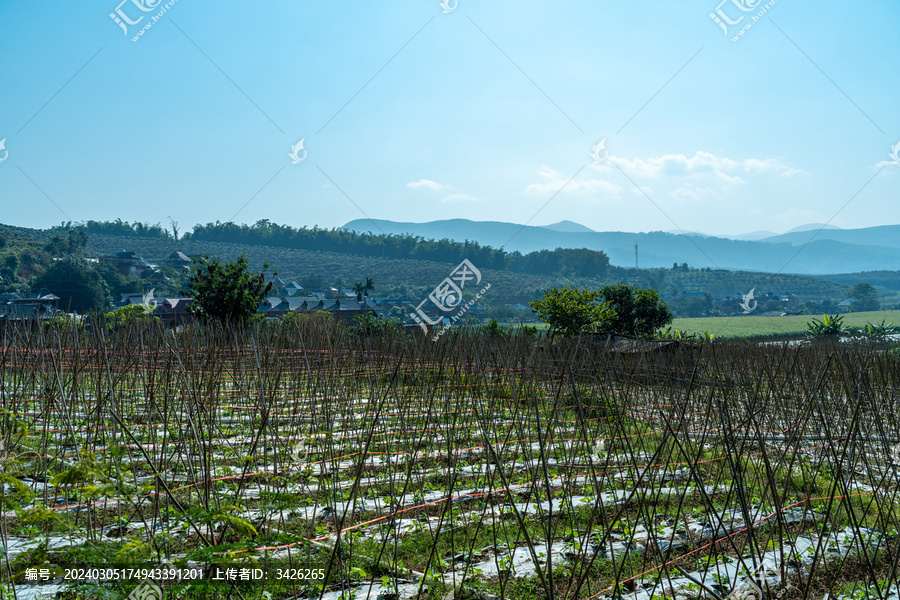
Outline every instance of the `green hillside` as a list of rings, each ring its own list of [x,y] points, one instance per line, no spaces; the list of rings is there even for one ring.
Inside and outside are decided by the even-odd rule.
[[[337,230],[294,228],[264,222],[264,226],[235,226],[231,224],[198,226],[176,241],[171,233],[157,225],[118,222],[67,223],[47,231],[0,225],[0,263],[0,268],[7,259],[17,271],[17,276],[4,278],[3,290],[27,289],[32,277],[39,275],[54,258],[54,250],[68,234],[81,231],[88,233],[84,254],[91,258],[130,250],[151,262],[158,262],[178,250],[189,256],[209,254],[228,261],[246,255],[253,269],[261,269],[266,261],[284,280],[296,280],[309,287],[336,285],[349,288],[356,281],[372,278],[376,284],[375,295],[401,294],[424,295],[440,283],[463,258],[469,258],[482,273],[484,284],[491,283],[490,293],[482,300],[483,304],[526,303],[539,296],[543,289],[566,286],[596,289],[608,283],[627,281],[641,287],[659,290],[679,315],[706,315],[736,308],[713,304],[714,300],[746,293],[796,294],[804,301],[836,303],[846,298],[849,285],[866,278],[855,279],[851,273],[836,280],[823,277],[695,268],[683,263],[666,268],[632,269],[608,266],[603,252],[575,249],[538,252],[528,255],[500,251],[472,243],[363,235]],[[159,278],[155,281],[125,280],[110,283],[110,291],[115,298],[121,291],[147,291],[151,286],[168,294],[177,293],[179,282],[166,283]],[[893,291],[884,286],[879,292],[888,294],[888,305],[896,304]],[[880,273],[875,284],[890,281],[889,273]],[[238,237],[247,241],[239,244],[232,239],[203,239],[211,237]],[[309,245],[312,239],[314,249],[290,246]],[[578,273],[598,273],[594,276],[582,276]]]

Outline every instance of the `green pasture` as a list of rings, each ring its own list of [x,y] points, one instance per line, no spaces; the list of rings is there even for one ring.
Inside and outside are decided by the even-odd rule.
[[[822,315],[795,315],[780,317],[769,317],[750,315],[742,316],[691,318],[675,318],[671,327],[690,333],[700,333],[707,332],[717,337],[729,338],[803,335],[806,331],[806,323],[815,318],[821,319]],[[849,313],[844,314],[844,327],[863,327],[869,322],[880,324],[883,320],[890,323],[900,324],[900,311],[894,310]]]

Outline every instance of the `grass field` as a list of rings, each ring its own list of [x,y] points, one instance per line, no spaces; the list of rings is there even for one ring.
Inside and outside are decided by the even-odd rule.
[[[749,315],[744,316],[696,318],[680,318],[674,320],[672,327],[683,331],[697,333],[708,332],[716,337],[731,338],[801,335],[806,332],[806,323],[815,318],[821,319],[821,315],[800,315],[780,317],[766,317]],[[870,322],[878,324],[883,320],[900,324],[900,311],[895,310],[877,311],[844,314],[844,327],[861,327]]]

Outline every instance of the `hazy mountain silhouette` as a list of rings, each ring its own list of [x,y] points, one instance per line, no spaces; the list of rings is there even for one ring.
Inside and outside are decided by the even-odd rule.
[[[712,236],[690,235],[661,232],[634,233],[630,232],[560,231],[548,227],[528,226],[504,222],[457,219],[416,223],[361,219],[348,222],[344,228],[360,232],[406,234],[431,239],[469,240],[497,248],[525,253],[544,249],[567,248],[587,248],[607,252],[613,265],[633,267],[635,259],[634,244],[638,245],[639,267],[670,267],[675,263],[687,263],[694,267],[703,267],[772,272],[823,274],[900,269],[900,224],[858,229],[816,229],[791,232],[758,240],[743,240]],[[578,229],[577,224],[563,223],[563,228]]]
[[[576,232],[587,233],[596,231],[585,226],[568,220],[564,220],[557,223],[543,226],[542,227],[553,231],[569,233]]]

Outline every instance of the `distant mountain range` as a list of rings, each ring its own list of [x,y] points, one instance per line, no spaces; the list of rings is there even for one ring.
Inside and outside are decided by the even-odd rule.
[[[635,244],[638,244],[638,263],[640,267],[670,267],[675,263],[699,267],[821,275],[861,271],[900,270],[900,224],[854,229],[841,229],[815,224],[798,227],[786,233],[756,232],[733,237],[665,232],[632,233],[628,232],[598,232],[568,220],[545,226],[526,226],[504,222],[457,219],[417,223],[359,219],[345,224],[344,229],[365,233],[407,234],[432,239],[468,240],[498,248],[525,253],[546,249],[582,247],[607,252],[612,264],[627,267],[635,266]]]

